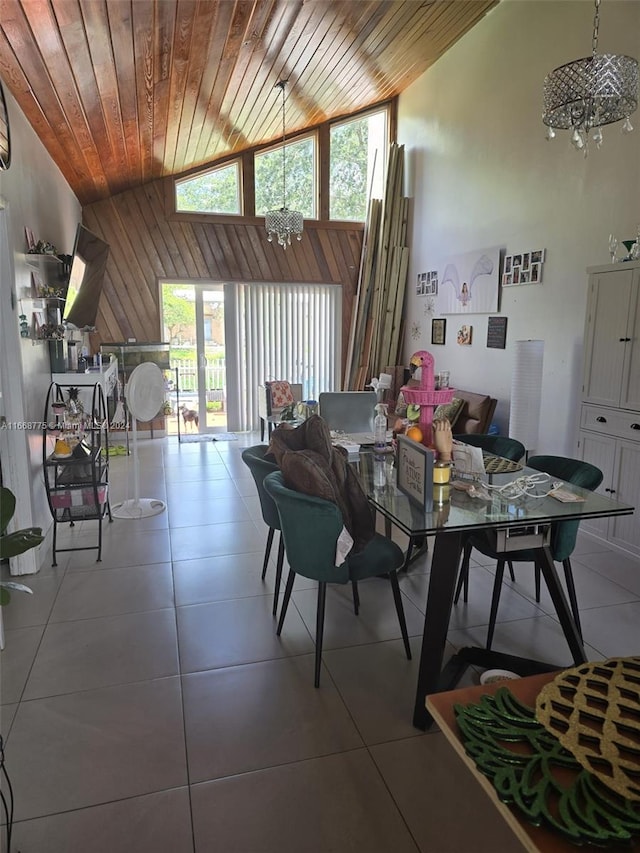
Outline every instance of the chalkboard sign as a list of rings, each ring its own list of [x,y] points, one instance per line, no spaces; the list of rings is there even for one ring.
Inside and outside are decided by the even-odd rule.
[[[499,348],[504,349],[506,345],[506,339],[507,317],[488,317],[487,348]]]
[[[397,441],[398,445],[397,456],[397,486],[403,492],[414,502],[428,510],[432,510],[433,490],[433,472],[434,452],[421,444],[404,436],[399,435]]]

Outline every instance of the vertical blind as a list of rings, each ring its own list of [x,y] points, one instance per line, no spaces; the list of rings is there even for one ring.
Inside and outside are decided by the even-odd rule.
[[[258,429],[257,387],[267,380],[282,380],[302,384],[304,399],[317,399],[320,392],[336,390],[339,386],[341,342],[341,320],[342,288],[334,285],[270,284],[240,284],[235,286],[235,309],[237,342],[239,355],[238,384],[240,407],[240,430]]]

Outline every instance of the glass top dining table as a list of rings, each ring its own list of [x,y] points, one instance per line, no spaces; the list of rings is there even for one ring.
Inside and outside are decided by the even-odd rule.
[[[472,647],[461,649],[443,666],[445,647],[461,553],[468,536],[475,530],[496,530],[505,538],[527,535],[525,548],[534,548],[575,666],[586,661],[585,650],[551,556],[548,533],[550,525],[561,520],[595,518],[634,513],[633,507],[554,478],[542,478],[539,471],[507,463],[505,473],[486,474],[476,479],[476,487],[484,486],[485,490],[475,497],[466,490],[451,484],[435,486],[424,507],[411,499],[397,487],[393,454],[377,457],[369,450],[361,452],[356,465],[362,485],[372,506],[385,520],[388,534],[394,525],[407,535],[411,543],[429,536],[435,536],[431,566],[413,720],[415,726],[424,729],[433,722],[425,707],[426,696],[431,693],[452,689],[469,664],[513,670],[522,676],[558,668],[545,663]],[[576,502],[563,502],[547,494],[555,484],[578,498]],[[459,478],[460,483],[470,484],[469,478]]]

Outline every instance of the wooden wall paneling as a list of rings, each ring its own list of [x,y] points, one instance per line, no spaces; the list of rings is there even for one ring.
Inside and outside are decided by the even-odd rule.
[[[186,265],[190,278],[207,278],[208,271],[195,233],[192,224],[182,223],[182,235],[184,242],[184,251],[188,262]],[[195,270],[195,274],[191,274],[191,270]]]
[[[82,175],[90,168],[84,153],[72,165],[65,153],[76,148],[76,141],[73,130],[58,100],[51,77],[40,53],[36,51],[25,51],[23,46],[33,39],[30,23],[25,17],[25,8],[2,3],[3,52],[3,81],[18,84],[14,92],[30,92],[34,85],[43,99],[35,116],[34,127],[45,145],[53,145],[64,177],[76,187],[82,182]]]
[[[271,254],[265,251],[265,247],[266,237],[264,228],[248,224],[245,227],[246,243],[250,245],[255,261],[254,271],[259,275],[259,280],[268,281],[274,279],[276,274],[275,267],[270,264]]]
[[[329,220],[330,216],[330,127],[328,123],[325,123],[317,129],[317,149],[320,155],[319,159],[317,177],[317,192],[319,199],[318,218],[321,220]]]
[[[148,184],[142,187],[136,188],[130,192],[135,196],[148,237],[153,244],[159,259],[159,275],[176,276],[174,262],[169,252],[166,239],[163,233],[163,227],[168,231],[164,218],[158,219],[155,201],[154,184]]]
[[[151,70],[154,89],[152,178],[161,177],[164,165],[173,168],[178,136],[183,120],[182,100],[185,96],[188,51],[190,46],[190,35],[194,25],[194,8],[190,5],[181,4],[176,7],[166,3],[157,3],[154,9],[154,19],[153,66]]]
[[[320,68],[307,70],[308,76],[305,82],[305,89],[308,93],[307,100],[316,107],[307,115],[307,125],[325,121],[327,117],[325,110],[320,106],[325,100],[328,92],[333,88],[331,80],[340,80],[341,104],[341,111],[345,113],[351,112],[349,101],[349,90],[343,82],[342,75],[345,70],[344,65],[358,49],[354,47],[359,32],[384,15],[384,11],[378,3],[368,4],[351,4],[349,11],[352,16],[345,22],[344,17],[340,20],[338,29],[334,36],[333,42],[328,44],[325,52],[319,59],[321,63]],[[326,68],[331,69],[331,75],[327,79]],[[354,19],[356,11],[359,15]]]
[[[268,243],[261,220],[238,220],[221,222],[182,219],[166,220],[164,210],[164,178],[133,190],[128,190],[113,199],[97,202],[84,208],[83,220],[90,229],[108,242],[111,248],[98,317],[97,345],[100,340],[124,340],[135,336],[139,341],[157,340],[160,328],[158,279],[267,282],[317,283],[325,282],[343,285],[343,352],[349,338],[344,330],[351,318],[363,232],[361,224],[317,223],[305,230],[301,244],[296,242],[285,251],[280,246]]]
[[[132,242],[137,254],[140,267],[144,270],[148,265],[152,269],[155,275],[159,276],[163,274],[164,268],[154,241],[148,238],[148,232],[139,201],[142,194],[133,190],[117,197],[117,211],[124,224],[128,238]]]
[[[93,182],[103,191],[108,192],[108,183],[105,170],[113,166],[110,149],[103,144],[109,140],[93,75],[81,76],[73,75],[67,60],[67,55],[77,56],[80,63],[85,62],[91,68],[91,60],[87,50],[82,19],[77,6],[68,4],[57,10],[57,14],[62,16],[61,26],[49,4],[33,3],[26,6],[32,35],[42,56],[48,55],[47,74],[56,91],[65,92],[67,114],[71,117],[70,130],[75,145],[82,151]]]
[[[205,4],[210,17],[204,65],[202,70],[193,121],[188,143],[183,153],[181,166],[175,169],[176,174],[183,171],[195,163],[203,162],[198,155],[199,148],[203,142],[203,137],[209,133],[206,129],[208,120],[212,117],[209,113],[211,98],[223,53],[225,40],[224,36],[230,23],[233,12],[233,3],[228,3]]]
[[[152,269],[142,256],[136,243],[147,243],[148,239],[141,232],[134,242],[131,241],[131,223],[126,205],[129,192],[116,198],[119,203],[108,206],[112,214],[109,221],[100,223],[106,241],[111,247],[108,263],[111,268],[112,279],[117,291],[128,322],[132,330],[128,336],[133,336],[140,340],[149,340],[149,332],[154,326],[154,315],[158,314],[157,298],[153,287],[149,287],[149,279],[155,280]]]
[[[237,281],[243,279],[243,275],[231,246],[227,232],[224,225],[215,225],[215,232],[217,236],[229,269],[229,275],[232,280]]]
[[[154,60],[153,11],[154,7],[146,3],[134,3],[130,5],[133,36],[135,67],[141,70],[135,75],[137,102],[139,159],[140,163],[140,182],[145,183],[153,178],[153,102]]]
[[[213,269],[217,274],[219,278],[224,279],[232,280],[233,277],[229,265],[227,257],[218,236],[219,226],[210,223],[205,226],[205,232],[215,258],[216,258],[216,265]]]
[[[204,224],[198,222],[191,225],[192,229],[200,251],[205,269],[205,273],[203,277],[209,277],[211,269],[217,269],[218,265],[216,261],[206,232],[206,228]]]
[[[241,191],[241,211],[245,217],[250,217],[255,216],[255,170],[254,151],[251,150],[242,154],[240,169]]]
[[[219,14],[228,14],[226,27],[215,28],[214,40],[212,53],[217,57],[216,64],[217,71],[209,97],[203,127],[208,128],[200,137],[195,157],[196,162],[205,162],[209,159],[215,159],[216,154],[221,151],[222,140],[219,131],[221,125],[220,118],[225,119],[229,118],[222,111],[222,106],[227,89],[231,82],[236,57],[240,52],[250,14],[250,3],[222,3]],[[209,58],[213,62],[213,55]]]
[[[332,245],[330,232],[321,228],[318,232],[319,247],[325,261],[328,274],[328,281],[335,283],[340,283],[341,278],[339,268]]]
[[[179,171],[185,167],[184,154],[188,149],[194,125],[197,121],[197,109],[203,77],[209,64],[208,48],[211,29],[219,4],[182,4],[178,6],[179,17],[176,21],[171,67],[171,93],[169,105],[175,116],[175,132],[163,160],[172,171]]]
[[[261,71],[264,76],[273,74],[272,63],[276,61],[279,51],[273,50],[270,41],[274,33],[265,42],[265,26],[276,17],[281,20],[283,10],[275,11],[273,5],[273,0],[254,0],[254,6],[251,17],[246,26],[241,47],[237,54],[233,74],[233,82],[227,87],[221,107],[221,113],[229,117],[229,121],[222,136],[222,144],[227,151],[248,146],[248,124],[257,116],[250,110],[243,113],[247,98],[256,98],[259,88],[257,78]],[[285,38],[289,31],[288,27],[280,34]],[[264,118],[265,113],[259,109],[257,114]]]
[[[297,269],[293,270],[296,280],[308,282],[314,281],[319,282],[327,282],[329,274],[320,249],[317,230],[308,229],[301,242],[294,239],[292,246],[287,249],[287,254],[290,249],[296,248],[291,254],[291,261],[297,263]]]
[[[227,235],[228,241],[236,261],[237,267],[239,268],[241,278],[246,279],[254,278],[254,273],[247,259],[247,252],[244,247],[244,240],[240,241],[238,234],[237,226],[231,226],[223,225],[222,227]]]
[[[77,75],[78,85],[87,87],[81,94],[84,103],[90,103],[94,109],[88,110],[90,124],[104,127],[103,137],[94,136],[98,139],[102,138],[109,149],[109,162],[112,166],[112,170],[122,176],[120,190],[128,185],[129,162],[127,157],[118,83],[113,57],[113,48],[110,40],[105,39],[103,34],[108,31],[109,24],[107,4],[78,4],[78,9],[81,15],[78,32],[72,46],[68,43],[67,38],[70,28],[68,24],[61,28],[69,56],[82,57],[82,61],[100,68],[101,73],[86,80],[87,75]],[[66,4],[60,8],[56,8],[56,17],[61,25],[60,14],[68,15],[73,4]],[[87,98],[87,93],[95,93],[92,98]],[[90,113],[101,112],[94,117]],[[114,189],[109,179],[112,194]],[[86,45],[82,43],[86,34]]]
[[[137,127],[138,120],[137,97],[133,33],[130,7],[119,2],[116,4],[104,4],[112,37],[108,44],[113,53],[113,67],[108,72],[116,76],[119,104],[120,119],[123,127],[123,142],[128,169],[119,177],[119,183],[112,184],[111,194],[114,194],[138,183],[142,174]]]
[[[265,122],[265,112],[268,104],[272,103],[273,89],[282,76],[282,51],[289,37],[295,21],[301,10],[306,11],[300,2],[281,2],[275,0],[275,5],[262,33],[251,36],[254,47],[251,64],[240,88],[241,101],[240,110],[234,115],[237,128],[244,128],[244,135],[250,138],[255,136],[254,127],[258,121],[263,126]],[[237,150],[241,134],[237,129],[228,137],[228,144],[231,150]],[[259,134],[263,141],[267,138],[263,129]],[[270,121],[275,121],[275,112]],[[246,215],[251,215],[247,208]]]
[[[166,218],[161,204],[160,181],[150,183],[145,187],[154,223],[154,227],[157,231],[159,236],[165,243],[169,257],[166,272],[169,277],[178,278],[186,278],[188,274],[181,255],[177,247],[173,226],[174,222]]]

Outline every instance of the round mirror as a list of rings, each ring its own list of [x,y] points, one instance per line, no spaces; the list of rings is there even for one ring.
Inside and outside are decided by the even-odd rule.
[[[0,169],[5,170],[9,168],[11,158],[10,135],[9,122],[3,88],[0,83]]]

